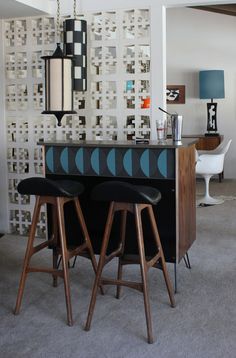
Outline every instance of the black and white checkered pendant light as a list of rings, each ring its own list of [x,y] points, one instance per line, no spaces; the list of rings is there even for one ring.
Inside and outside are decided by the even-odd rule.
[[[87,24],[85,20],[73,19],[68,19],[64,21],[64,54],[67,56],[73,56],[73,91],[87,91]]]
[[[70,56],[65,56],[63,53],[59,43],[58,43],[55,51],[52,56],[45,56],[41,57],[45,60],[45,109],[41,114],[48,114],[55,115],[58,121],[58,126],[61,126],[61,122],[62,118],[65,114],[73,114],[77,112],[73,110],[73,102],[72,79],[72,71],[73,67],[72,64],[73,58]]]

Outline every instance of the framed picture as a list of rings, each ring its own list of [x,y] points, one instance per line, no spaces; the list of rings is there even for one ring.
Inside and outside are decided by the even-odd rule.
[[[185,86],[183,85],[167,85],[166,94],[167,103],[170,104],[184,104],[185,102]]]

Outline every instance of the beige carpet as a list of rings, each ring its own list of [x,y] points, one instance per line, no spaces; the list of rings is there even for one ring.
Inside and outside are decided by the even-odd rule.
[[[192,266],[191,270],[187,269],[182,261],[178,266],[178,287],[179,291],[176,295],[177,306],[173,309],[169,305],[161,271],[152,269],[149,274],[152,317],[156,341],[153,345],[146,344],[146,330],[142,295],[139,292],[124,288],[121,300],[114,299],[115,288],[111,287],[106,288],[106,295],[98,297],[91,331],[86,333],[83,329],[90,297],[93,275],[90,263],[85,259],[80,258],[75,269],[71,270],[71,288],[75,325],[71,327],[66,326],[66,313],[62,280],[58,288],[51,287],[51,276],[44,274],[32,274],[27,282],[21,313],[18,317],[12,314],[15,301],[26,239],[6,235],[0,239],[0,357],[7,358],[136,358],[149,358],[153,357],[164,358],[235,358],[236,354],[236,222],[236,200],[226,200],[224,204],[212,207],[197,208],[197,239],[189,253]],[[236,196],[236,181],[225,180],[221,185],[216,181],[212,182],[210,188],[213,195]],[[133,278],[140,274],[138,268],[133,266],[125,269],[126,277]],[[113,275],[117,267],[112,263],[107,269],[107,275]],[[48,258],[40,254],[36,260],[40,263],[45,262]],[[204,184],[200,181],[197,185],[197,194],[201,193]],[[173,279],[173,264],[168,264],[169,270]]]

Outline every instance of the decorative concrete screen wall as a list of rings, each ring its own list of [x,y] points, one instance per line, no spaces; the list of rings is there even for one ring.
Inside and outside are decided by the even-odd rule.
[[[34,202],[34,198],[22,197],[17,193],[16,187],[20,180],[30,176],[43,176],[42,149],[36,144],[39,139],[49,140],[62,139],[120,139],[132,139],[136,137],[150,138],[150,32],[149,9],[134,9],[97,13],[89,13],[85,15],[88,25],[88,92],[74,92],[74,107],[78,115],[64,117],[62,121],[62,127],[58,128],[54,117],[40,115],[44,105],[44,64],[41,56],[52,54],[55,48],[56,39],[55,20],[49,17],[43,17],[12,19],[4,21],[5,41],[5,95],[7,134],[8,190],[9,194],[9,220],[11,233],[26,235],[31,220]],[[44,209],[37,232],[37,236],[45,236],[46,230],[46,217]]]

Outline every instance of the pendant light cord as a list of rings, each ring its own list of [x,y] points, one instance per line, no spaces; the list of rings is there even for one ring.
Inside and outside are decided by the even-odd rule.
[[[73,6],[74,12],[74,19],[76,19],[76,0],[74,0],[74,8]]]
[[[61,1],[57,0],[57,32],[58,42],[60,42],[60,36],[61,38],[60,34],[61,36],[60,31],[60,2]]]

